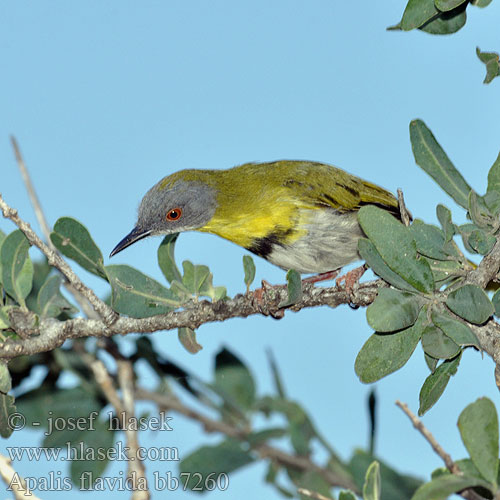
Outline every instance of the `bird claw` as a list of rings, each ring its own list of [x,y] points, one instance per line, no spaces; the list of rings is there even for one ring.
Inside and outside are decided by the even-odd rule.
[[[357,309],[360,306],[357,306],[353,303],[354,299],[354,289],[359,283],[360,278],[361,278],[367,269],[365,264],[358,267],[337,278],[336,281],[336,286],[339,287],[343,281],[345,284],[345,290],[348,296],[350,301],[349,305]]]
[[[283,287],[283,285],[272,285],[268,282],[266,280],[262,280],[261,284],[261,288],[257,289],[253,292],[252,303],[257,307],[261,314],[272,317],[275,319],[282,319],[285,313],[285,309],[283,308],[276,309],[272,303],[274,300],[274,296],[269,296],[269,292]]]

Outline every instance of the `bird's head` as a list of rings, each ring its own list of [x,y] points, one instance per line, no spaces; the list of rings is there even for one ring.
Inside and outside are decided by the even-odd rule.
[[[132,244],[148,236],[177,233],[201,228],[211,220],[216,210],[216,189],[212,186],[200,175],[203,171],[182,171],[164,178],[149,190],[142,199],[138,211],[138,217],[136,225],[132,231],[120,241],[112,251],[110,257],[116,254]]]

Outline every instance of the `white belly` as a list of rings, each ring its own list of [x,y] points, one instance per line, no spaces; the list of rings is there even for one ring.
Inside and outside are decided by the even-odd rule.
[[[357,214],[352,212],[341,214],[332,209],[320,210],[310,210],[309,222],[305,227],[307,234],[291,244],[283,245],[275,244],[266,258],[272,263],[285,269],[293,269],[301,273],[320,273],[334,270],[360,259],[357,249],[358,238],[364,236],[357,220]]]

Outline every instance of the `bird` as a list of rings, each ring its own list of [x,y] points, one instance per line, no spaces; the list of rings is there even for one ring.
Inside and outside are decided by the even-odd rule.
[[[163,178],[145,194],[139,206],[136,226],[112,250],[110,258],[144,237],[184,232],[192,230],[215,234],[240,246],[285,270],[293,269],[302,274],[328,274],[360,259],[357,244],[364,234],[358,222],[357,213],[364,205],[375,205],[400,218],[397,198],[385,189],[331,165],[314,161],[281,160],[262,163],[248,163],[227,169],[215,170],[181,170]]]

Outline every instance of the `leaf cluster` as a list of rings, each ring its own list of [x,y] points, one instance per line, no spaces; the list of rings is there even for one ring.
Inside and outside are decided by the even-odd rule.
[[[455,240],[459,237],[467,252],[478,255],[487,256],[496,244],[500,225],[500,155],[489,170],[487,191],[482,197],[473,190],[454,166],[431,132],[421,120],[415,120],[410,125],[410,135],[416,163],[433,178],[456,203],[467,211],[468,223],[460,225],[453,223],[450,210],[441,204],[436,209],[441,228],[416,219],[408,228],[383,210],[373,206],[362,207],[359,214],[359,221],[367,237],[359,241],[359,252],[375,273],[392,286],[380,289],[376,299],[367,309],[367,322],[376,331],[366,342],[357,356],[355,367],[357,374],[364,383],[374,382],[402,367],[408,360],[420,341],[430,373],[423,385],[420,394],[420,415],[430,409],[442,394],[451,376],[456,373],[464,348],[480,349],[479,342],[470,325],[482,325],[500,310],[500,292],[495,293],[491,301],[483,288],[467,282],[466,277],[476,266],[466,258]]]

